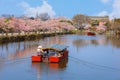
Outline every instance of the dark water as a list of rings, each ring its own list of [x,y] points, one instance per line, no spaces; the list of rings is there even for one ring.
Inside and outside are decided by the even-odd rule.
[[[49,37],[42,39],[38,41],[20,42],[6,44],[0,45],[0,80],[120,80],[120,40],[118,37],[102,36],[92,36],[74,35],[60,35],[62,36]],[[69,58],[64,61],[58,64],[50,63],[35,63],[31,62],[31,55],[32,55],[36,54],[36,50],[38,45],[40,44],[44,46],[47,46],[55,43],[68,45],[69,46],[68,51],[69,49]]]

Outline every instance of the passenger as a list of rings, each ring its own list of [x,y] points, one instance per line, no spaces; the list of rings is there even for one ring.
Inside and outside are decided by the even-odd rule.
[[[58,57],[61,57],[61,55],[62,54],[58,53]]]
[[[44,50],[44,56],[48,56],[49,52],[47,49],[45,52]]]
[[[47,55],[49,54],[49,50],[46,51]]]
[[[40,44],[37,49],[37,55],[43,55],[44,51],[42,50],[42,46]]]

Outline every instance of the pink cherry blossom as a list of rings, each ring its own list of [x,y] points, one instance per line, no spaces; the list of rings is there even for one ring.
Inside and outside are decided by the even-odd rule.
[[[106,22],[99,22],[99,26],[97,26],[97,30],[100,31],[106,31],[106,25],[105,27]]]
[[[17,32],[26,31],[42,31],[40,30],[47,31],[56,31],[67,30],[71,30],[76,29],[71,24],[67,22],[69,20],[70,22],[70,20],[64,17],[53,18],[45,21],[41,21],[40,19],[35,19],[23,18],[19,18],[14,17],[10,18],[6,19],[8,18],[0,18],[0,30],[2,31],[9,32],[13,31]]]

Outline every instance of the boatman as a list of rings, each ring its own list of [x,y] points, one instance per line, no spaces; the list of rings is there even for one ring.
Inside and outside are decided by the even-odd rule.
[[[40,44],[37,49],[37,55],[43,55],[44,51],[42,50],[42,46]]]

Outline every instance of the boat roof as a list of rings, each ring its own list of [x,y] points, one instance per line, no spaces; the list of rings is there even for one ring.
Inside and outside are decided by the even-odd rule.
[[[59,44],[54,44],[48,47],[42,49],[50,49],[60,51],[65,50],[63,49],[68,48],[68,46]]]

